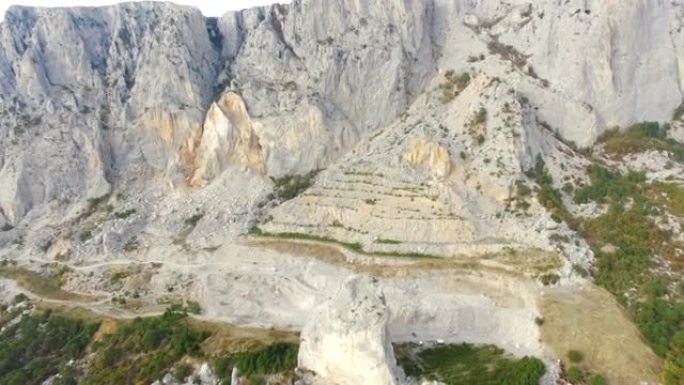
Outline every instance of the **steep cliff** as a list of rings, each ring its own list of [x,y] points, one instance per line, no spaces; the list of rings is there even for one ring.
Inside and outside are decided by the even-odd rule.
[[[538,110],[538,116],[564,138],[587,146],[606,128],[646,120],[668,120],[682,99],[684,42],[681,4],[675,2],[639,1],[514,2],[511,6],[496,2],[390,0],[374,2],[308,0],[229,13],[220,18],[204,18],[196,9],[160,3],[131,3],[99,8],[41,8],[10,7],[0,29],[0,125],[2,140],[0,210],[7,221],[16,225],[29,212],[51,202],[82,202],[141,182],[153,179],[175,187],[210,182],[231,164],[251,164],[257,171],[274,176],[303,173],[331,165],[367,134],[393,122],[411,104],[440,71],[474,69],[498,78]],[[251,129],[238,145],[216,142],[216,108],[211,106],[227,91],[241,98]],[[627,56],[627,48],[641,54]]]

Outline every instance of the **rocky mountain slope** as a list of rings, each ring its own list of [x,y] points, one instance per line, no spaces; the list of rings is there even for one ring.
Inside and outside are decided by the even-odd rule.
[[[0,259],[18,266],[2,272],[10,278],[25,270],[59,279],[60,294],[97,295],[97,300],[50,298],[118,318],[158,314],[160,306],[179,301],[198,301],[205,320],[304,331],[315,341],[337,341],[355,351],[359,342],[337,330],[334,294],[349,300],[339,288],[349,274],[373,276],[387,297],[387,314],[359,318],[368,322],[344,327],[375,334],[375,371],[389,383],[412,382],[396,372],[389,343],[430,340],[498,345],[517,355],[535,355],[548,364],[546,383],[557,380],[566,345],[552,333],[564,324],[558,319],[544,320],[544,311],[577,316],[586,327],[575,342],[591,350],[592,359],[583,370],[603,371],[613,383],[656,383],[660,367],[651,347],[670,364],[684,344],[669,346],[684,322],[681,306],[683,189],[684,139],[684,4],[677,1],[526,1],[410,0],[356,1],[296,0],[291,3],[227,13],[219,18],[205,18],[197,9],[166,3],[136,2],[96,8],[9,8],[0,28]],[[598,333],[579,309],[602,295],[579,294],[573,303],[573,292],[595,291],[594,281],[612,293],[637,321],[650,349],[630,326]],[[344,383],[359,383],[348,369],[367,359],[361,352],[336,369],[329,347],[302,341],[300,364]],[[626,368],[613,343],[621,333],[639,355],[640,366]],[[618,325],[630,325],[615,303],[605,300],[606,317]],[[311,317],[330,323],[331,334],[306,320]],[[353,296],[362,310],[376,302]],[[666,318],[665,327],[649,322]]]

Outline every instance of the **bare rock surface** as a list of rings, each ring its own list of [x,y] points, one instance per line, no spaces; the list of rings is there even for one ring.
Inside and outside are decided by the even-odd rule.
[[[315,373],[319,383],[323,383],[327,380],[331,384],[350,385],[377,384],[395,385],[406,383],[402,371],[396,367],[391,341],[388,336],[387,326],[389,316],[384,297],[374,286],[369,278],[355,276],[347,279],[332,299],[321,306],[303,329],[298,359],[299,369]]]

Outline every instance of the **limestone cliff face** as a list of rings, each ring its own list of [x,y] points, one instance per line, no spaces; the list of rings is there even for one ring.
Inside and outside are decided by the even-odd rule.
[[[582,145],[590,145],[604,129],[616,126],[624,126],[644,120],[669,121],[675,108],[682,102],[684,86],[684,3],[676,1],[640,0],[621,1],[617,0],[535,1],[516,0],[506,4],[493,0],[479,1],[437,1],[435,16],[436,42],[440,49],[439,67],[452,66],[459,70],[471,67],[472,58],[476,58],[475,68],[486,68],[488,73],[505,78],[516,90],[538,108],[543,119],[566,138]]]
[[[54,206],[48,211],[60,217],[73,204],[106,195],[114,187],[122,190],[132,184],[159,179],[160,183],[182,184],[185,166],[180,152],[188,138],[201,134],[201,122],[212,97],[218,54],[209,37],[205,18],[195,9],[168,4],[129,3],[116,6],[97,8],[41,8],[11,7],[0,25],[0,181],[0,209],[11,223],[16,224],[27,215],[42,216],[48,204]]]
[[[177,188],[208,184],[233,165],[275,177],[329,167],[367,136],[392,123],[425,91],[435,75],[448,69],[481,71],[501,80],[516,96],[537,110],[536,116],[566,138],[586,146],[605,128],[646,120],[668,120],[681,101],[684,87],[684,7],[681,3],[652,0],[616,1],[495,1],[400,0],[358,1],[295,0],[291,3],[227,13],[221,18],[205,18],[196,9],[165,3],[130,3],[98,8],[49,8],[10,7],[0,27],[0,214],[13,225],[27,216],[39,217],[50,203],[57,212],[115,190],[156,183]],[[449,173],[443,164],[436,173]]]

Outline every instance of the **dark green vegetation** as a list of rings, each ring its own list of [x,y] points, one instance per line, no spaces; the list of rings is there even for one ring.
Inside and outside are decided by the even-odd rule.
[[[312,171],[303,175],[291,175],[273,179],[274,184],[275,184],[273,193],[269,197],[270,200],[275,199],[281,201],[286,201],[294,198],[312,185],[315,177],[319,171]]]
[[[132,208],[124,211],[115,212],[114,215],[116,218],[121,219],[125,219],[136,213],[136,209]]]
[[[237,366],[241,374],[246,377],[252,382],[258,382],[264,375],[268,375],[293,371],[297,364],[297,357],[299,345],[290,343],[275,343],[256,350],[247,352],[240,352],[235,354],[223,356],[216,359],[214,367],[217,375],[224,383],[230,380],[231,371],[233,366]]]
[[[606,153],[617,156],[621,156],[633,153],[651,150],[666,151],[672,154],[673,158],[680,162],[684,162],[684,147],[679,143],[673,139],[667,137],[667,132],[669,129],[669,125],[661,125],[656,122],[644,122],[629,127],[626,131],[622,132],[616,129],[606,132],[599,138],[598,142],[604,145]]]
[[[57,315],[51,311],[42,312],[34,311],[21,315],[29,306],[3,307],[0,313],[0,328],[6,327],[0,334],[0,385],[38,385],[48,378],[59,373],[61,377],[53,384],[58,385],[93,385],[148,384],[170,373],[180,380],[189,377],[193,368],[182,360],[186,357],[195,357],[213,360],[202,348],[202,344],[211,333],[202,330],[188,319],[188,312],[194,310],[191,303],[188,309],[174,304],[160,317],[138,318],[128,322],[122,322],[107,335],[96,341],[92,338],[100,326],[99,322],[87,322]],[[266,375],[292,371],[296,365],[298,344],[274,343],[255,350],[229,354],[215,359],[216,370],[224,380],[224,384],[229,383],[232,367],[237,366],[241,372],[256,383]],[[26,296],[19,295],[13,300],[14,305],[28,301]],[[73,367],[66,364],[72,360],[81,362]]]
[[[29,385],[40,384],[49,377],[58,373],[64,375],[60,384],[76,384],[73,372],[66,364],[69,360],[81,357],[90,342],[92,336],[99,326],[98,324],[89,324],[60,317],[49,312],[22,315],[18,322],[7,325],[7,322],[19,314],[3,314],[0,325],[7,327],[0,334],[0,383],[7,385]]]
[[[185,219],[184,222],[185,226],[188,228],[194,229],[202,218],[203,218],[204,214],[203,212],[197,212],[190,217]]]
[[[113,334],[105,336],[103,340],[93,344],[93,349],[96,354],[95,359],[90,362],[86,375],[80,383],[84,385],[110,385],[132,383],[150,383],[160,378],[184,356],[199,357],[204,356],[200,345],[210,334],[190,326],[187,320],[187,310],[175,304],[169,308],[162,317],[148,318],[138,318],[129,323],[122,324]]]
[[[576,350],[570,350],[567,355],[568,359],[573,363],[579,363],[583,361],[584,357],[584,353],[580,351]]]
[[[458,345],[444,345],[422,350],[415,344],[402,344],[395,347],[395,352],[398,360],[408,376],[416,378],[423,378],[440,381],[450,385],[468,384],[473,385],[537,385],[545,372],[545,366],[540,360],[530,357],[516,358],[506,354],[502,349],[492,345],[478,346],[463,343]]]
[[[240,372],[248,376],[254,375],[273,374],[280,373],[289,370],[293,370],[297,364],[298,345],[289,343],[276,343],[264,347],[255,351],[238,353],[234,355],[235,362]]]

